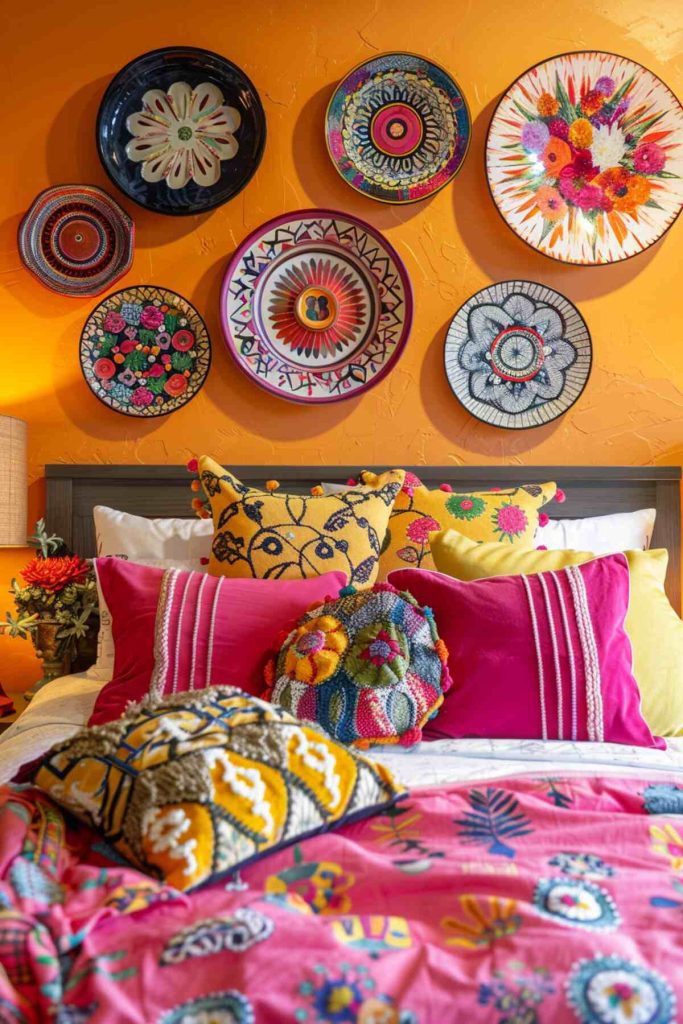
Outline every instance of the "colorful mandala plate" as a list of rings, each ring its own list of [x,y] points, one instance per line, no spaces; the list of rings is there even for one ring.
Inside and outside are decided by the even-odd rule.
[[[605,52],[585,51],[553,57],[525,72],[507,91],[494,112],[489,129],[486,158],[489,185],[494,202],[505,221],[521,239],[545,255],[563,262],[587,265],[609,264],[634,256],[653,245],[673,223],[683,206],[683,108],[669,88],[647,69],[626,58]]]
[[[110,83],[101,102],[97,124],[97,140],[100,159],[115,184],[134,201],[153,211],[169,214],[193,214],[211,210],[235,196],[253,176],[262,158],[266,133],[265,115],[257,91],[241,69],[217,54],[190,46],[151,51],[127,64]]]
[[[355,396],[379,382],[393,368],[407,340],[412,319],[412,293],[408,275],[400,257],[377,230],[350,215],[324,210],[308,210],[275,218],[250,235],[237,250],[227,270],[221,294],[221,318],[227,344],[238,365],[261,386],[280,397],[307,403],[331,402]]]
[[[210,339],[203,321],[193,306],[180,295],[162,288],[144,285],[128,288],[109,295],[92,312],[85,323],[80,343],[80,361],[85,380],[97,398],[117,412],[136,417],[152,417],[166,415],[188,403],[203,386],[211,363]]]
[[[446,185],[460,169],[469,145],[471,125],[467,104],[457,84],[444,69],[421,57],[407,53],[386,53],[355,67],[336,89],[327,111],[326,135],[329,154],[339,173],[356,190],[375,199],[390,203],[411,203],[427,197]]]
[[[505,281],[488,287],[476,293],[458,310],[449,327],[445,345],[445,368],[450,385],[456,396],[470,413],[482,421],[501,428],[520,429],[544,425],[562,415],[580,396],[588,380],[592,359],[591,341],[587,326],[576,308],[561,294],[543,285],[527,281]]]
[[[85,297],[100,294],[128,271],[133,263],[134,225],[129,216],[107,193],[93,186],[64,185],[45,190],[38,195],[20,225],[18,236],[19,253],[24,264],[45,286],[63,295]]]

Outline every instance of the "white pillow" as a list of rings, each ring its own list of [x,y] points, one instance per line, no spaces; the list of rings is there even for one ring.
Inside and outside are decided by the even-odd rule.
[[[650,546],[656,515],[655,509],[644,509],[638,511],[578,519],[551,520],[544,526],[539,526],[535,534],[535,544],[544,546],[550,550],[567,549],[590,551],[597,555],[608,554],[630,550],[647,550]]]
[[[96,536],[96,549],[98,557],[116,557],[145,565],[199,571],[207,571],[200,559],[209,557],[213,534],[213,524],[211,519],[188,518],[149,519],[97,505],[93,510]],[[98,639],[97,663],[87,674],[92,678],[108,680],[112,678],[114,663],[114,646],[110,615],[97,580],[100,616],[100,627]]]
[[[0,737],[0,784],[4,785],[12,779],[22,766],[40,758],[55,744],[67,740],[87,724],[99,693],[106,681],[93,679],[88,673],[57,678],[44,685],[13,724]]]

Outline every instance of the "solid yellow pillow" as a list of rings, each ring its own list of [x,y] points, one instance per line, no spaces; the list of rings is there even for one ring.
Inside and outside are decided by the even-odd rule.
[[[380,561],[380,578],[384,579],[390,571],[410,566],[426,569],[435,568],[428,543],[430,532],[451,527],[477,542],[498,541],[508,545],[527,548],[532,546],[539,519],[539,509],[556,495],[556,483],[533,484],[487,492],[458,492],[440,489],[430,490],[413,474],[409,473],[394,503]],[[376,487],[382,478],[364,470],[359,477],[364,486]]]
[[[394,470],[383,474],[372,488],[345,491],[331,495],[295,495],[263,491],[245,485],[211,458],[204,456],[198,462],[199,477],[210,504],[215,528],[208,573],[235,578],[305,578],[336,570],[344,573],[357,589],[369,588],[377,578],[379,554],[394,500],[404,480],[404,471]]]
[[[669,602],[663,586],[669,557],[666,549],[625,551],[629,563],[631,586],[630,603],[625,625],[632,643],[635,675],[641,694],[643,715],[654,735],[683,736],[683,623]],[[461,580],[473,580],[495,576],[545,572],[588,561],[596,557],[593,553],[570,550],[538,551],[511,550],[497,543],[476,544],[453,529],[432,534],[430,541],[436,567],[441,572]]]

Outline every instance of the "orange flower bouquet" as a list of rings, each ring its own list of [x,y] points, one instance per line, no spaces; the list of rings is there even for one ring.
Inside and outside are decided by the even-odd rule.
[[[8,612],[4,626],[11,636],[26,638],[30,636],[38,650],[44,647],[45,626],[51,626],[53,660],[68,661],[75,653],[81,641],[92,633],[97,621],[97,595],[94,574],[91,563],[67,551],[61,538],[48,534],[43,520],[37,522],[35,535],[29,543],[37,549],[37,554],[21,573],[23,585],[17,579],[12,579],[11,588],[17,612],[16,617]]]

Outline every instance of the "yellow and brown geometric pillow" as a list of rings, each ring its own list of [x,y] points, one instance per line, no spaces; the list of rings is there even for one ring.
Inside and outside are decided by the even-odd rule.
[[[199,479],[210,504],[214,525],[214,536],[209,567],[210,574],[231,577],[278,578],[305,578],[336,570],[346,574],[350,584],[359,589],[370,587],[377,577],[379,555],[394,501],[403,484],[404,471],[395,469],[375,478],[372,486],[331,495],[294,495],[269,492],[246,486],[211,458],[203,457],[198,462]]]
[[[390,571],[408,566],[433,569],[434,565],[429,546],[429,533],[450,528],[455,529],[470,539],[481,542],[496,541],[522,548],[532,548],[541,508],[556,495],[556,483],[532,484],[486,492],[456,492],[447,485],[431,491],[412,473],[407,473],[401,490],[395,500],[380,560],[380,579],[385,579]],[[368,470],[359,474],[363,486],[375,487],[379,478]]]
[[[70,740],[52,748],[35,776],[35,784],[83,821],[102,832],[110,844],[140,869],[181,890],[192,889],[309,834],[392,805],[404,791],[385,768],[343,746],[312,725],[300,722],[282,709],[231,687],[213,687],[192,693],[172,695],[157,702],[149,697],[114,722],[85,729]]]

